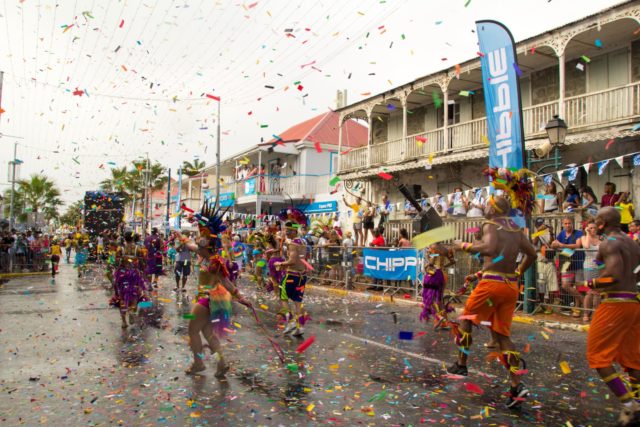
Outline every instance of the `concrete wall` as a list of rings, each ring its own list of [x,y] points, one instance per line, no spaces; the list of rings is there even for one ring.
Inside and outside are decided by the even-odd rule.
[[[330,173],[330,151],[325,149],[320,154],[313,148],[304,147],[302,148],[297,162],[299,166],[297,173],[300,175],[326,175]]]

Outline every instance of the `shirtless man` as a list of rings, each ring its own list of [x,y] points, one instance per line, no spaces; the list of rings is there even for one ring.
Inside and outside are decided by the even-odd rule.
[[[623,405],[623,410],[620,416],[618,426],[640,425],[640,297],[636,285],[640,278],[640,247],[620,229],[620,214],[614,207],[604,207],[599,211],[595,220],[598,231],[608,237],[599,245],[596,263],[604,264],[599,277],[587,282],[587,286],[600,291],[603,299],[600,305],[596,310],[587,337],[587,359],[590,367],[595,369],[613,393],[619,398]],[[613,365],[615,361],[628,373],[631,386],[631,391]]]
[[[279,269],[285,267],[286,271],[283,279],[280,285],[280,298],[282,306],[281,313],[285,315],[288,322],[283,332],[285,334],[294,331],[292,335],[299,336],[304,333],[304,318],[302,310],[302,302],[304,294],[305,285],[307,280],[306,271],[306,266],[300,259],[306,255],[306,246],[304,242],[298,235],[298,228],[294,227],[294,223],[288,221],[285,225],[285,234],[286,238],[284,242],[286,249],[288,260],[281,262],[275,262],[275,267]],[[293,301],[294,311],[290,312],[289,300]]]
[[[511,378],[511,390],[506,404],[508,408],[516,408],[529,392],[520,380],[520,356],[510,338],[510,329],[519,291],[518,277],[537,259],[535,249],[521,229],[510,219],[504,215],[511,209],[509,203],[504,197],[494,197],[485,209],[485,215],[488,220],[482,225],[482,237],[471,243],[461,243],[459,249],[473,254],[480,253],[484,258],[482,277],[468,299],[464,311],[464,316],[474,316],[464,320],[454,329],[458,348],[458,359],[447,371],[452,374],[468,376],[467,360],[471,343],[472,322],[476,324],[489,322],[493,341],[497,342],[502,355],[502,362],[508,370]],[[519,266],[516,261],[519,253],[525,254]]]

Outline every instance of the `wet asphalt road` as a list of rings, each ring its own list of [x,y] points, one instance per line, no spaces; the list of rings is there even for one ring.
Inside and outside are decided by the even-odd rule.
[[[189,299],[172,293],[173,282],[168,278],[161,279],[161,289],[152,309],[148,309],[143,324],[122,332],[117,310],[108,307],[108,283],[97,268],[84,279],[77,279],[72,266],[62,265],[60,274],[53,284],[48,276],[13,279],[0,290],[0,424],[74,426],[105,425],[162,425],[223,426],[270,425],[296,426],[325,424],[386,426],[453,425],[613,425],[619,405],[584,362],[585,332],[547,331],[532,325],[514,325],[514,341],[521,350],[528,343],[526,383],[533,392],[520,411],[503,409],[504,394],[508,386],[503,368],[497,362],[485,360],[489,352],[481,346],[489,339],[486,330],[476,331],[471,357],[469,378],[459,379],[447,376],[442,363],[451,364],[455,351],[449,333],[418,322],[419,307],[404,304],[372,301],[356,296],[341,296],[310,288],[305,299],[312,319],[303,338],[283,337],[275,327],[276,300],[253,291],[254,285],[244,279],[240,286],[256,305],[270,335],[281,345],[288,357],[283,367],[249,311],[238,305],[233,306],[236,333],[224,339],[225,352],[233,367],[225,382],[213,378],[215,363],[206,353],[208,369],[199,377],[187,377],[183,372],[190,362],[185,315],[191,309]],[[301,355],[294,352],[300,343],[313,334],[317,341]],[[413,331],[413,340],[399,340],[399,331]],[[572,372],[563,375],[558,364],[567,360]],[[188,284],[192,296],[195,283],[193,276]]]

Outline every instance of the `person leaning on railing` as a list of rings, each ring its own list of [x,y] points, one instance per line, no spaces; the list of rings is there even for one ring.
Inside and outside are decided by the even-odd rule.
[[[574,223],[572,218],[563,218],[562,223],[563,229],[558,234],[555,240],[551,243],[551,247],[555,249],[575,251],[567,256],[561,255],[565,260],[561,259],[561,275],[562,289],[570,295],[576,301],[572,310],[572,316],[577,318],[580,317],[581,311],[578,307],[583,307],[583,296],[578,291],[575,286],[575,282],[581,282],[582,266],[584,259],[584,254],[576,249],[580,248],[578,241],[582,235],[582,231],[574,229]]]
[[[552,310],[544,304],[555,302],[559,291],[557,277],[557,272],[554,262],[554,257],[555,251],[549,249],[551,243],[554,239],[551,228],[545,223],[543,218],[537,218],[535,221],[535,230],[532,242],[538,254],[536,266],[538,277],[536,283],[536,287],[539,301],[545,314],[551,314]]]
[[[599,276],[598,264],[596,262],[596,256],[601,240],[597,233],[597,228],[594,220],[589,220],[585,228],[585,234],[578,241],[582,250],[585,252],[585,259],[583,264],[584,280],[587,282],[596,278]],[[594,289],[586,287],[579,287],[579,291],[585,292],[584,302],[583,321],[589,323],[591,311],[596,309],[600,303],[600,293]]]

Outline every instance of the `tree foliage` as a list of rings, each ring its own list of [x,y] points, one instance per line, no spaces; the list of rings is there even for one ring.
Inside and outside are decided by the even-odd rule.
[[[184,161],[182,165],[182,172],[189,176],[193,176],[196,175],[202,171],[207,164],[205,162],[195,158],[193,162]]]
[[[82,212],[84,205],[84,200],[79,200],[70,205],[66,210],[64,214],[60,216],[60,220],[61,224],[70,226],[75,227],[79,222],[82,218]]]

